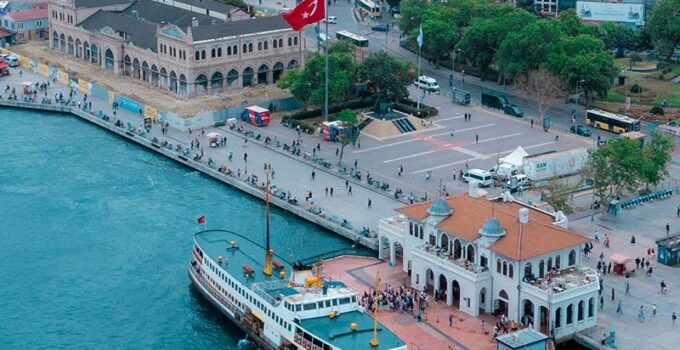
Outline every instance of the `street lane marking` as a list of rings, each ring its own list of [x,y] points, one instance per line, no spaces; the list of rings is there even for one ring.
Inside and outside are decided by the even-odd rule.
[[[436,152],[450,150],[458,151],[465,154],[474,156],[481,159],[486,159],[491,156],[479,153],[468,149],[462,148],[462,146],[457,146],[448,148],[438,149],[407,155],[400,157],[383,161],[383,163],[390,163],[411,158],[413,158],[429,154]],[[506,138],[522,135],[524,133],[515,133],[491,138],[480,141],[478,143],[490,142],[495,141]],[[438,139],[428,138],[423,139],[432,139],[432,141],[436,141]],[[432,143],[438,144],[438,142],[434,142]]]
[[[521,132],[519,133],[509,134],[491,138],[483,139],[476,143],[484,143],[488,142],[495,141],[502,139],[518,136],[524,134]]]
[[[412,174],[418,174],[426,172],[431,170],[435,170],[459,164],[464,163],[467,161],[471,161],[476,159],[474,158],[468,158],[470,159],[465,159],[463,160],[450,163],[444,164],[438,166],[427,168],[420,170],[412,172]]]
[[[485,159],[489,156],[488,155],[482,154],[463,147],[453,147],[452,150],[480,159]]]
[[[464,116],[459,114],[455,114],[458,116],[454,117],[445,118],[434,120],[434,122],[440,122],[444,121],[455,120],[464,118]]]
[[[483,128],[496,125],[494,123],[490,123],[472,127],[466,128],[445,132],[435,134],[431,135],[423,134],[416,134],[416,138],[408,139],[387,144],[366,148],[352,152],[355,154],[381,149],[402,144],[414,142],[419,141],[426,141],[431,138],[434,137],[459,133]]]
[[[396,158],[388,160],[383,161],[383,163],[390,163],[402,160],[416,157],[424,155],[429,154],[436,152],[435,150],[429,150],[431,151],[427,151],[419,153],[409,155]]]

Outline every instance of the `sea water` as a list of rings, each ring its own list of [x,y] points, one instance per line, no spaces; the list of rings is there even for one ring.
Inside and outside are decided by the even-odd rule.
[[[199,228],[196,219],[204,214],[208,228],[226,228],[262,241],[264,234],[264,204],[258,200],[70,115],[34,112],[0,108],[0,298],[0,349],[238,349],[243,334],[207,302],[190,284],[187,274],[193,235]],[[290,261],[349,246],[351,242],[275,208],[272,212],[272,243],[276,252]]]

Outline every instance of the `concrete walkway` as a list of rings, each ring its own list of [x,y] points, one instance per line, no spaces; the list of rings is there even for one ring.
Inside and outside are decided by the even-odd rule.
[[[151,139],[155,137],[161,142],[165,140],[175,145],[180,144],[189,146],[192,140],[198,140],[200,148],[191,151],[189,158],[193,158],[196,153],[204,152],[203,163],[207,163],[211,158],[217,168],[224,164],[235,172],[240,171],[242,179],[246,179],[246,173],[264,178],[264,163],[271,164],[275,174],[273,182],[279,189],[289,192],[298,199],[300,206],[309,205],[305,201],[305,193],[311,190],[313,203],[325,210],[326,217],[335,216],[340,219],[346,219],[357,232],[364,226],[376,231],[379,218],[395,215],[394,208],[404,205],[387,196],[379,194],[368,188],[349,182],[352,189],[351,196],[346,189],[345,179],[314,167],[298,158],[268,149],[251,138],[245,143],[245,135],[235,135],[227,129],[205,128],[205,134],[214,131],[220,132],[227,136],[227,142],[225,146],[217,148],[209,148],[207,137],[200,137],[195,130],[191,133],[169,128],[167,135],[162,135],[159,125],[154,125],[147,138]],[[11,75],[2,79],[0,83],[3,99],[7,99],[8,93],[4,92],[4,87],[8,85],[16,90],[21,101],[22,81],[43,82],[46,78],[25,70],[20,77],[20,69],[11,69]],[[116,114],[117,119],[138,127],[144,123],[138,114],[119,109]],[[101,111],[113,118],[112,106],[105,100],[88,97],[94,111]],[[61,93],[68,99],[69,88],[57,82],[51,82],[51,86],[46,95],[53,100],[56,93]],[[325,188],[333,188],[334,196],[325,196]],[[82,101],[83,95],[79,91],[73,98],[77,101]],[[229,152],[233,153],[232,162],[227,161]],[[38,102],[42,99],[43,93],[38,93]],[[291,140],[280,140],[289,144]],[[371,208],[367,207],[370,198]],[[243,159],[247,153],[247,162]],[[312,181],[312,172],[316,173]]]

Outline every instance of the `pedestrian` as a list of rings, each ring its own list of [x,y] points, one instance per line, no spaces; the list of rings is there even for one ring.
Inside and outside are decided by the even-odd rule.
[[[602,311],[604,304],[604,300],[603,296],[600,296],[600,308]]]
[[[369,209],[372,208],[372,202],[371,198],[368,198],[368,203],[367,203],[368,205],[367,206]]]
[[[559,142],[559,135],[556,135],[554,141],[555,142]]]
[[[622,307],[622,302],[623,301],[619,300],[617,306],[616,312],[617,314],[621,314],[621,315],[623,314]]]
[[[339,154],[339,148],[336,148],[335,153],[336,156],[340,155]]]
[[[630,290],[631,286],[630,288],[630,284],[627,280],[625,286],[625,295],[631,295]]]
[[[325,187],[325,196],[328,197],[329,192],[329,188],[327,187]]]
[[[657,309],[656,304],[653,304],[652,309],[652,315],[655,316],[656,316],[656,313]]]
[[[345,182],[345,188],[347,189],[349,185],[349,183],[347,179]]]
[[[358,161],[359,160],[355,159],[354,164],[354,168],[358,168]]]
[[[487,333],[486,328],[486,321],[484,320],[483,319],[481,323],[482,333],[485,334]]]
[[[311,180],[314,181],[315,179],[315,171],[313,170],[311,174]]]
[[[348,195],[352,196],[352,187],[351,184],[348,188]]]
[[[334,190],[333,187],[330,187],[330,195],[332,198]]]
[[[533,128],[534,124],[534,120],[532,117],[530,124],[531,124],[531,128]]]
[[[667,221],[665,228],[666,228],[666,235],[669,235],[670,229],[670,225]]]
[[[635,259],[636,267],[638,270],[640,265],[640,261],[641,261],[639,257],[636,257]]]
[[[475,134],[475,142],[478,143],[479,139],[479,135],[477,134]]]
[[[631,239],[630,241],[631,245],[635,245],[636,241],[635,236],[633,235],[631,235]]]
[[[613,287],[611,290],[611,300],[614,301],[615,299],[615,291]]]
[[[599,232],[597,229],[594,233],[594,238],[595,242],[600,243]]]
[[[457,180],[456,179],[456,170],[454,167],[453,171],[452,176],[453,174],[453,181]]]
[[[448,318],[449,323],[449,327],[452,327],[453,323],[453,316],[451,313]]]
[[[644,312],[643,305],[641,305],[639,310],[638,317],[639,322],[644,322],[645,316]]]
[[[612,263],[610,262],[609,261],[607,268],[607,273],[610,274],[611,272]]]
[[[680,206],[679,204],[676,210],[676,217],[680,218]]]
[[[661,293],[664,294],[666,293],[666,284],[664,280],[661,280],[660,285],[661,289]]]
[[[675,324],[677,317],[676,313],[674,311],[672,314],[672,319],[673,325]]]
[[[248,163],[247,162],[248,154],[246,153],[244,153],[244,158],[243,156],[244,162]]]

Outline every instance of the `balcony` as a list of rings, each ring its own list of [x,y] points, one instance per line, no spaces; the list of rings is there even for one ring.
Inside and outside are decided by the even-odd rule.
[[[596,270],[585,266],[573,266],[566,269],[555,272],[557,273],[545,275],[545,278],[541,278],[527,282],[523,281],[523,292],[526,292],[546,301],[550,300],[555,303],[585,294],[598,291],[599,287],[598,274]]]
[[[407,220],[405,216],[401,215],[397,215],[395,216],[386,218],[379,220],[379,232],[388,234],[392,237],[402,239],[407,228]]]
[[[454,259],[452,253],[448,252],[444,252],[441,248],[428,244],[416,248],[413,252],[414,254],[430,261],[442,267],[447,268],[455,273],[475,282],[488,278],[490,274],[488,267],[483,267],[479,265],[472,263],[465,259]]]

